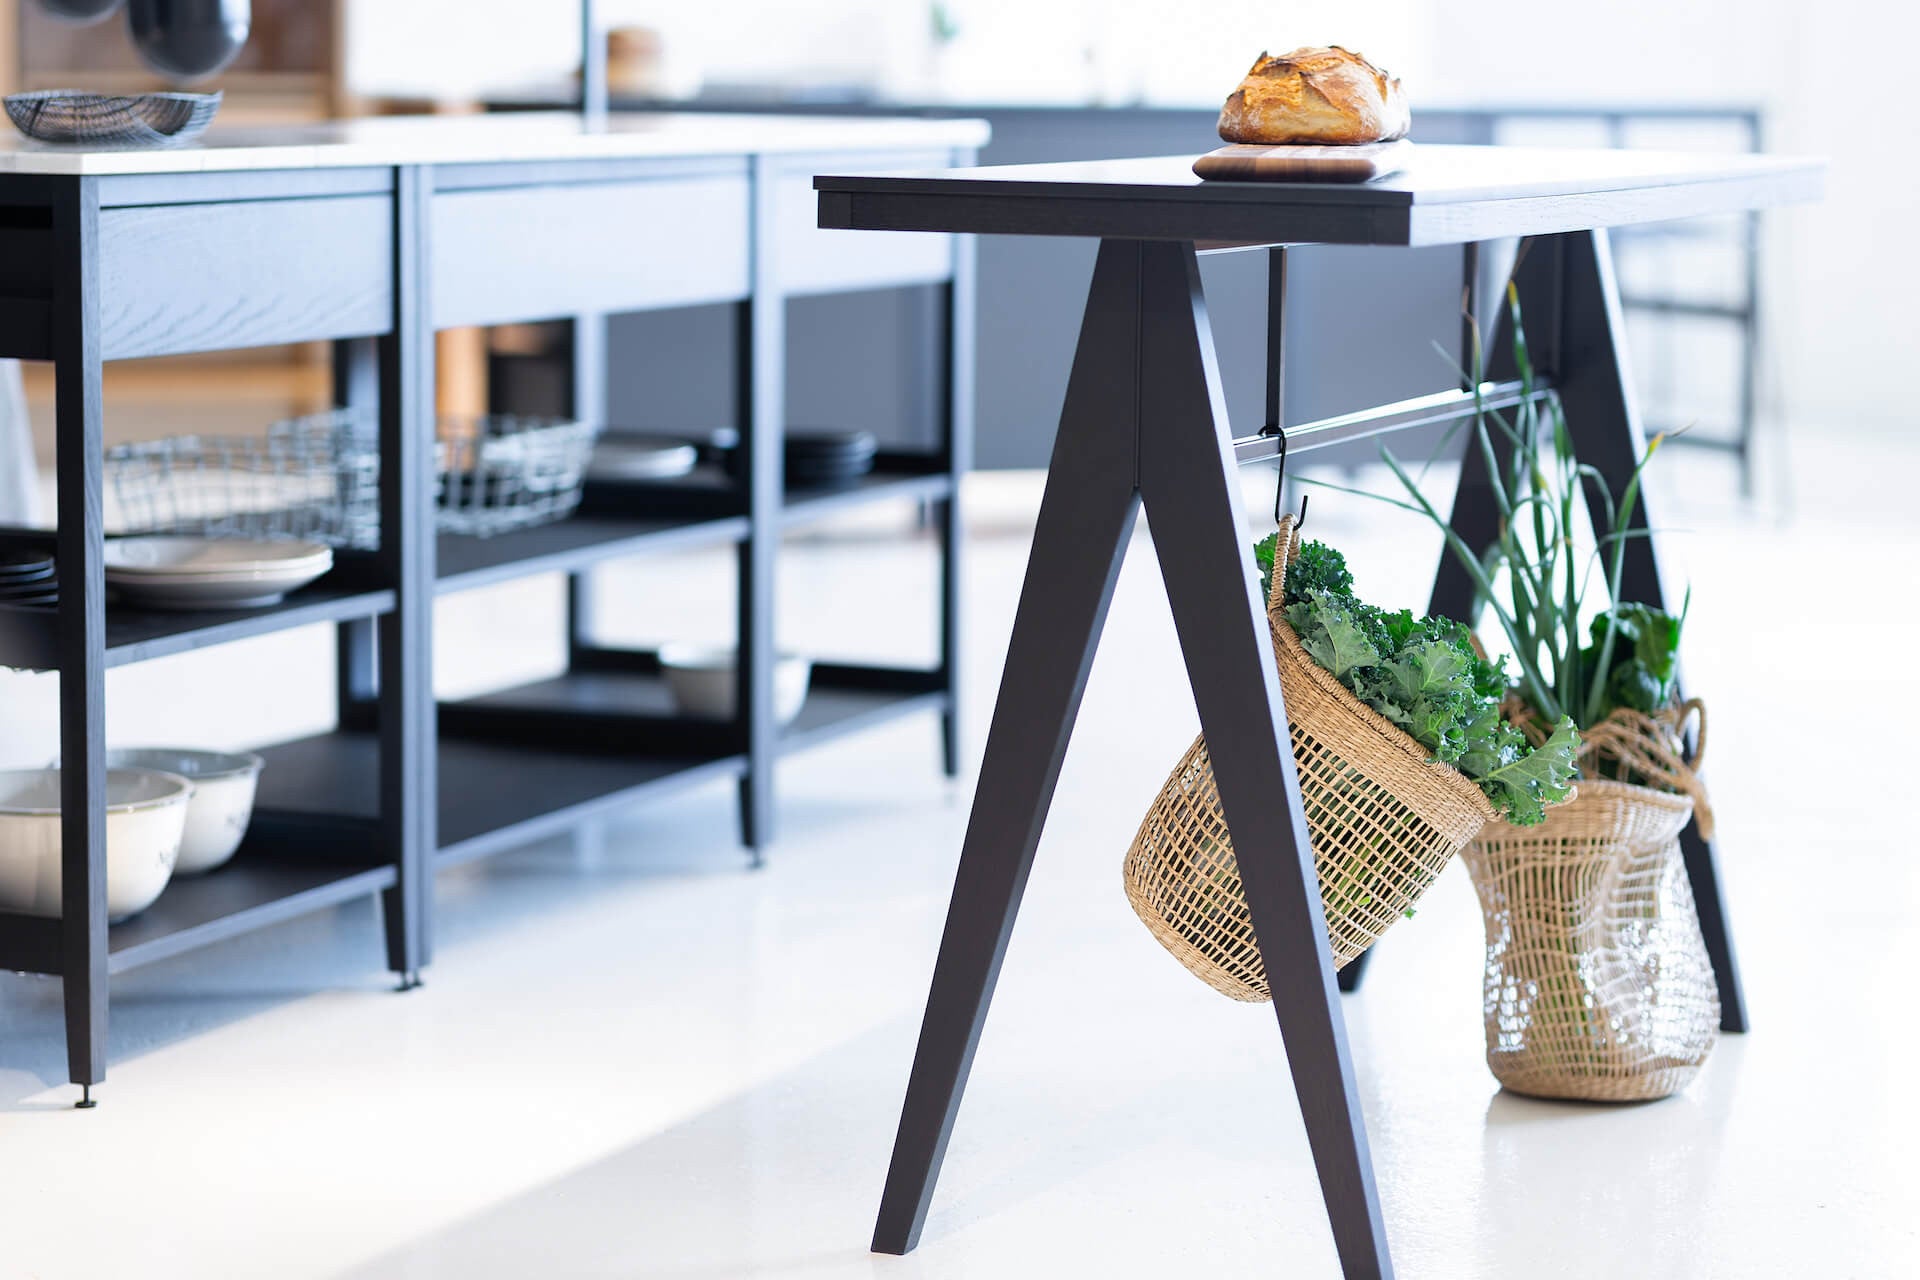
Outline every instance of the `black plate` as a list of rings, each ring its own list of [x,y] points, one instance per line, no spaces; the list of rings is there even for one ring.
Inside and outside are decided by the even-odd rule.
[[[826,435],[788,436],[785,449],[789,458],[837,458],[853,456],[871,456],[877,449],[877,440],[871,433],[857,432]]]
[[[0,580],[8,579],[41,577],[53,572],[55,562],[51,556],[43,552],[31,550],[0,550]]]
[[[872,472],[872,466],[870,462],[843,466],[789,466],[786,471],[787,478],[790,482],[802,484],[843,482],[857,479]]]
[[[876,455],[871,452],[844,452],[833,454],[788,454],[786,460],[788,466],[833,468],[854,465],[870,465]]]

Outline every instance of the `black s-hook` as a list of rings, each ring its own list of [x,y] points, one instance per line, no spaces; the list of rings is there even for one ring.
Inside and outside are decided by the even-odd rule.
[[[1283,428],[1277,425],[1270,425],[1262,428],[1261,434],[1272,435],[1278,440],[1275,496],[1273,510],[1274,521],[1277,526],[1281,520],[1288,445],[1288,438]],[[1300,510],[1293,527],[1297,531],[1304,526],[1309,496],[1303,494]]]

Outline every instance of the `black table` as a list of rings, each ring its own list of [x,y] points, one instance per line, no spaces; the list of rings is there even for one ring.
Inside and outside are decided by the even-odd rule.
[[[1464,389],[1319,423],[1279,425],[1287,244],[1464,245],[1463,282],[1477,279],[1480,242],[1530,236],[1515,272],[1537,370],[1562,399],[1582,455],[1618,490],[1645,447],[1625,379],[1622,325],[1605,227],[1744,210],[1817,197],[1820,165],[1765,157],[1705,157],[1635,152],[1424,146],[1405,172],[1365,186],[1200,183],[1183,157],[816,178],[823,228],[1098,237],[1102,240],[875,1236],[875,1250],[903,1254],[917,1243],[1134,520],[1144,502],[1267,972],[1276,975],[1272,997],[1343,1268],[1349,1276],[1388,1276],[1392,1269],[1345,1035],[1282,701],[1240,510],[1236,463],[1472,413],[1475,393]],[[1255,247],[1269,250],[1268,424],[1238,439],[1228,429],[1198,267],[1199,252]],[[1712,847],[1691,827],[1682,843],[1729,1030],[1745,1030],[1746,1018]],[[1490,492],[1465,467],[1450,519],[1470,545],[1488,544],[1497,518]],[[1657,606],[1667,600],[1651,536],[1630,540],[1623,594]],[[1443,556],[1429,610],[1466,619],[1474,606],[1472,584]],[[1485,397],[1497,404],[1520,394],[1505,335],[1496,335]],[[1637,524],[1653,528],[1643,500]]]

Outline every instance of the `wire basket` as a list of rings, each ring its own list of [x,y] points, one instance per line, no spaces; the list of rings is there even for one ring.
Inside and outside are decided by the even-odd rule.
[[[7,115],[22,134],[38,141],[128,147],[162,147],[179,145],[197,137],[209,126],[221,103],[222,93],[155,92],[132,95],[111,95],[68,89],[15,93],[4,98]]]
[[[379,542],[378,420],[370,411],[342,409],[281,421],[262,437],[184,436],[116,447],[107,454],[107,468],[117,505],[117,530],[126,533],[184,533],[218,537],[299,538],[351,549],[373,549]],[[494,415],[441,421],[436,452],[438,529],[481,537],[563,519],[578,507],[598,427],[552,418]]]
[[[188,435],[118,446],[106,453],[106,468],[117,506],[117,525],[122,533],[172,533],[235,538],[302,539],[344,548],[369,549],[377,546],[379,459],[371,439],[344,415],[321,415],[276,424],[262,437]]]
[[[438,458],[440,477],[438,525],[442,531],[484,536],[564,519],[579,506],[588,466],[599,431],[596,425],[551,418],[493,415],[479,418],[440,420]]]

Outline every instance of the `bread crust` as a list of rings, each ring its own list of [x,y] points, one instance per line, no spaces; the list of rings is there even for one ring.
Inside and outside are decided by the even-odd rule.
[[[1337,47],[1303,47],[1277,57],[1263,52],[1223,107],[1218,126],[1219,136],[1228,142],[1266,144],[1366,144],[1405,137],[1410,127],[1410,111],[1399,81],[1354,52]]]

